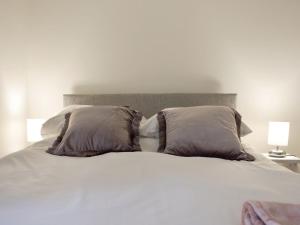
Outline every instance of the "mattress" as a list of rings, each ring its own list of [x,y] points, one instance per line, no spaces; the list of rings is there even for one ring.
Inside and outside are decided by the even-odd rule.
[[[87,158],[61,157],[48,154],[45,151],[54,140],[50,138],[37,143],[21,151],[0,159],[0,225],[55,225],[60,224],[69,225],[121,225],[185,225],[239,225],[242,205],[246,200],[275,201],[293,203],[300,203],[300,175],[290,171],[274,163],[255,152],[251,152],[258,159],[253,162],[224,160],[215,158],[193,157],[180,157],[154,152],[139,152],[113,153]]]

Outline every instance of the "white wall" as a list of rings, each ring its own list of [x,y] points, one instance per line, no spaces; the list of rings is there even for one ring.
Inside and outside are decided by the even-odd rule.
[[[26,44],[27,42],[26,37],[27,21],[26,23],[27,8],[28,6],[27,1],[17,0],[1,0],[0,3],[0,157],[9,153],[19,150],[25,146],[25,122],[27,110],[26,99]]]
[[[289,151],[300,154],[300,140],[296,137],[300,130],[300,100],[298,96],[298,86],[300,82],[300,1],[296,0],[178,0],[50,0],[29,0],[30,17],[28,50],[28,117],[47,117],[58,111],[62,105],[62,93],[117,93],[154,92],[231,92],[238,93],[238,107],[245,120],[255,131],[246,141],[265,152],[270,148],[266,145],[267,125],[268,120],[282,120],[291,122],[291,131]]]

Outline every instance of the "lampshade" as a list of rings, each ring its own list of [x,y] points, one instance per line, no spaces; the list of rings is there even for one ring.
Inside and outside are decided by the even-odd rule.
[[[270,145],[279,146],[286,146],[288,145],[289,133],[289,122],[269,122],[268,140],[268,144]]]
[[[41,132],[41,128],[43,124],[45,121],[45,119],[41,119],[39,118],[37,119],[27,119],[27,141],[29,142],[33,142],[40,141],[42,139]]]

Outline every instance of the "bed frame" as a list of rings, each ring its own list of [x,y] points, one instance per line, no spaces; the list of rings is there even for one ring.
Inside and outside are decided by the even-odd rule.
[[[73,105],[123,105],[130,106],[135,109],[141,111],[146,117],[150,117],[159,111],[165,108],[172,107],[184,107],[202,105],[223,105],[228,106],[234,108],[236,107],[236,94],[208,93],[184,93],[180,94],[176,93],[177,94],[99,94],[95,95],[79,94],[64,94],[64,106]]]

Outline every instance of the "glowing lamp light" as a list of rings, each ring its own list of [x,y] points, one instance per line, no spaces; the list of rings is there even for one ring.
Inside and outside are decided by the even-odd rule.
[[[269,122],[268,142],[269,146],[270,145],[276,146],[276,149],[273,149],[270,153],[270,155],[277,157],[282,157],[286,155],[285,151],[279,149],[279,146],[288,146],[289,134],[289,129],[290,125],[289,122]]]
[[[20,91],[14,90],[9,90],[6,94],[6,102],[8,111],[10,114],[11,115],[18,115],[22,112],[24,104],[24,97]]]
[[[45,121],[45,119],[27,119],[27,141],[33,143],[31,142],[36,142],[42,140],[41,131],[42,126]]]

